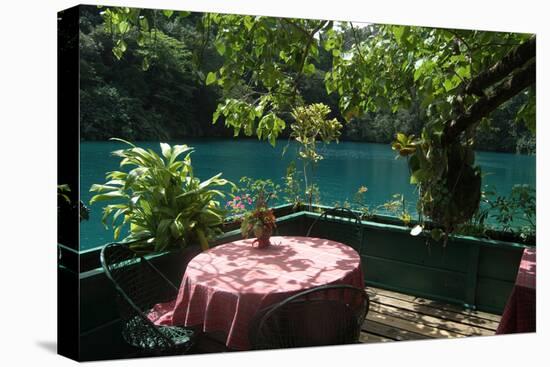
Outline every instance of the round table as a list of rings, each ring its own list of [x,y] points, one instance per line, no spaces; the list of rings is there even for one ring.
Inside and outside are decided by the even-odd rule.
[[[314,287],[329,284],[349,284],[360,288],[364,288],[364,283],[359,254],[353,248],[341,243],[324,239],[304,237],[273,236],[271,240],[271,246],[266,249],[257,249],[252,246],[253,238],[227,243],[210,249],[196,256],[189,263],[175,301],[164,305],[157,310],[162,315],[155,320],[156,324],[193,326],[202,325],[203,332],[215,332],[222,331],[226,336],[226,346],[232,349],[246,350],[250,347],[248,339],[248,326],[257,311],[301,291]]]

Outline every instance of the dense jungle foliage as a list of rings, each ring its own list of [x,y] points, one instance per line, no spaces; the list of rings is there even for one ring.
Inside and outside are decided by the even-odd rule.
[[[207,86],[205,73],[223,66],[223,61],[214,38],[205,37],[205,30],[201,28],[201,14],[191,14],[186,17],[167,17],[160,14],[154,18],[156,30],[147,41],[140,37],[128,37],[123,45],[124,56],[117,60],[117,40],[104,22],[97,7],[81,7],[80,52],[81,135],[83,140],[106,140],[113,136],[134,140],[168,140],[186,137],[215,136],[233,136],[233,130],[221,124],[212,124],[212,116],[223,94],[220,87],[211,83]],[[408,109],[401,108],[393,112],[388,108],[366,113],[351,119],[344,127],[340,140],[347,140],[388,143],[394,140],[397,132],[419,135],[426,120],[426,112],[419,100],[414,100]],[[535,153],[535,136],[522,124],[515,123],[515,118],[525,99],[525,95],[518,95],[498,108],[490,117],[490,121],[484,121],[478,128],[476,143],[478,149],[508,152]],[[327,94],[323,75],[332,68],[334,54],[319,47],[317,59],[312,61],[312,71],[299,80],[301,96],[306,104],[323,103],[331,108],[331,117],[343,120],[337,94]],[[363,28],[345,30],[343,42],[350,45],[358,39],[367,39],[371,30]],[[279,136],[287,137],[291,134],[290,123]],[[237,99],[246,92],[237,88],[234,92]]]

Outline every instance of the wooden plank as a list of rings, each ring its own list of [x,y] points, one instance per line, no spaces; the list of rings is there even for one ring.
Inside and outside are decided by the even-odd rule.
[[[359,337],[359,341],[362,343],[372,343],[383,342],[394,341],[394,340],[377,335],[369,333],[362,331]]]
[[[362,330],[371,334],[375,334],[381,336],[385,338],[390,339],[397,341],[412,340],[419,340],[430,339],[429,337],[405,330],[400,329],[395,327],[370,320],[365,320],[362,326]]]
[[[417,304],[409,301],[405,301],[390,297],[384,296],[377,294],[371,294],[370,298],[371,304],[378,303],[410,311],[419,314],[423,314],[429,316],[466,325],[474,328],[470,331],[473,332],[477,335],[493,335],[498,326],[497,322],[489,320],[440,309],[421,304]],[[485,330],[477,330],[481,328]]]
[[[472,316],[497,322],[500,322],[501,316],[484,312],[466,309],[460,307],[455,305],[451,305],[427,299],[423,298],[382,289],[372,287],[368,287],[366,291],[370,294],[378,294],[403,300],[425,305],[431,307],[438,308],[442,310],[459,313],[470,316]]]
[[[407,320],[381,313],[370,311],[367,316],[367,320],[373,321],[411,332],[433,338],[453,338],[464,337],[464,335],[454,332],[437,328],[423,323],[411,320]]]
[[[370,310],[386,315],[422,323],[422,324],[436,328],[458,333],[464,336],[484,335],[485,336],[494,335],[494,331],[489,330],[446,320],[416,312],[383,304],[373,302],[371,305]]]

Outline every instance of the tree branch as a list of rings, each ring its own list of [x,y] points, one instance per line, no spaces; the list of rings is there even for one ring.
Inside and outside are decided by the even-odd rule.
[[[445,129],[443,139],[443,144],[447,144],[457,140],[461,133],[469,127],[483,118],[487,116],[503,103],[518,94],[523,90],[536,82],[536,63],[534,60],[525,67],[516,72],[506,81],[502,83],[489,95],[484,95],[477,101],[465,112],[461,114],[455,119],[447,123]]]
[[[359,55],[363,62],[366,63],[366,60],[362,53],[360,49],[358,40],[356,32],[352,22],[349,22],[352,32],[355,42],[355,48],[356,48]]]
[[[294,27],[309,38],[310,36],[310,35],[307,31],[307,30],[295,23],[286,18],[281,18],[281,20],[285,23],[290,25]]]
[[[531,38],[512,50],[497,63],[487,70],[482,72],[471,81],[466,87],[464,91],[465,93],[480,96],[484,95],[483,90],[502,79],[511,73],[517,68],[521,67],[536,55],[536,39],[534,35]]]
[[[468,42],[466,42],[464,38],[456,31],[452,29],[446,29],[448,32],[455,36],[456,40],[457,39],[465,45],[468,50],[468,52],[470,55],[471,58],[470,50],[471,52],[471,48]]]
[[[319,24],[316,28],[311,31],[311,33],[306,32],[308,35],[308,41],[305,46],[304,49],[300,64],[299,63],[297,74],[294,81],[293,94],[296,95],[298,84],[303,74],[303,69],[312,44],[314,39],[314,35],[324,27],[328,22],[324,21]]]

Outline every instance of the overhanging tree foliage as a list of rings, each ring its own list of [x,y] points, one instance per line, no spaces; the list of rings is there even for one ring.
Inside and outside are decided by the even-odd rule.
[[[200,26],[204,40],[213,40],[218,53],[224,60],[220,68],[204,71],[206,84],[219,86],[224,97],[213,117],[214,123],[222,116],[225,124],[233,128],[236,134],[256,135],[273,143],[284,129],[291,110],[303,103],[300,87],[302,79],[315,75],[321,52],[330,54],[332,66],[323,76],[327,94],[338,94],[340,113],[348,121],[366,112],[390,109],[394,112],[418,100],[428,120],[420,137],[399,134],[392,147],[408,159],[412,183],[419,187],[418,211],[435,223],[434,237],[451,232],[471,217],[479,206],[481,180],[480,169],[474,163],[473,143],[475,130],[479,123],[504,102],[521,93],[526,94],[526,102],[517,117],[535,131],[535,37],[527,34],[473,31],[387,25],[360,25],[347,22],[214,14],[204,14]],[[126,44],[124,39],[131,33],[143,38],[154,31],[151,12],[138,9],[111,8],[103,12],[105,22],[118,40],[113,51],[118,58],[123,57]],[[161,11],[165,17],[188,16],[187,12]],[[196,59],[201,64],[199,48]]]

